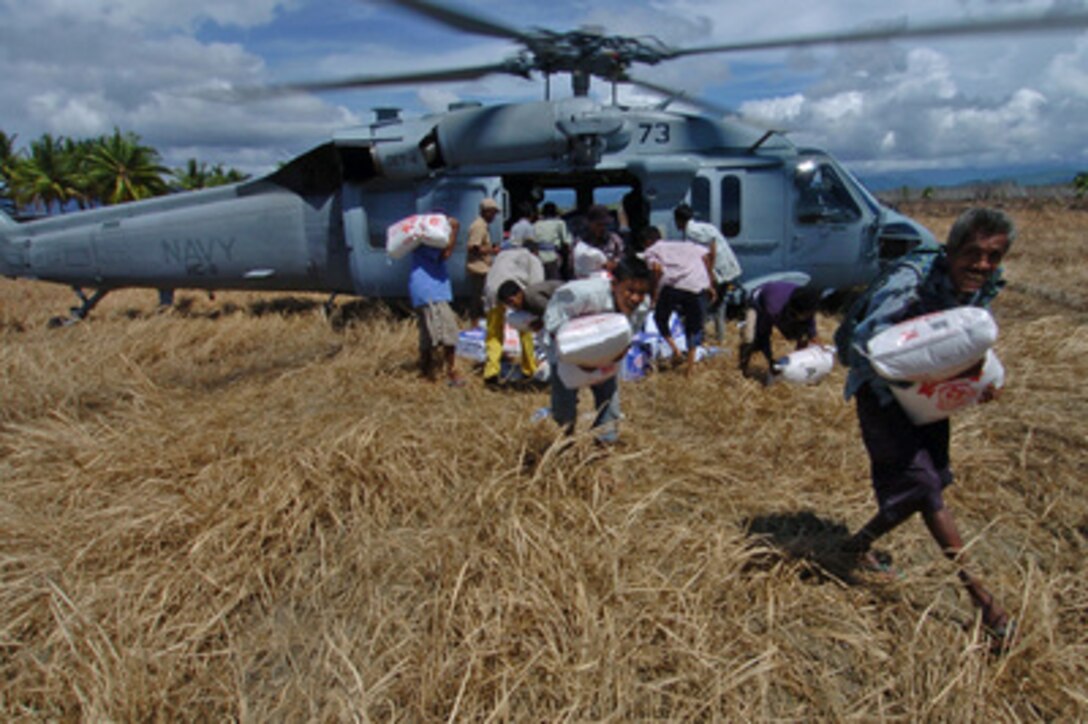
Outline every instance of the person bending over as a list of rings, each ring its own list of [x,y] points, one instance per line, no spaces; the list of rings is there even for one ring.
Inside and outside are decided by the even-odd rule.
[[[551,377],[551,410],[553,418],[568,434],[573,433],[577,416],[577,390],[565,387],[559,374],[554,373],[558,365],[554,335],[569,320],[583,316],[606,313],[618,313],[626,315],[633,331],[640,330],[648,312],[645,300],[651,285],[651,273],[645,263],[638,259],[628,259],[617,264],[612,271],[612,278],[597,277],[569,282],[556,290],[546,307],[543,320],[544,326],[551,338],[549,346],[549,362],[553,373]],[[618,421],[620,417],[619,385],[615,376],[590,387],[597,413],[593,427],[601,429],[597,436],[598,442],[608,444],[618,440]]]
[[[749,299],[739,356],[739,369],[744,376],[749,376],[749,365],[754,352],[759,352],[767,359],[768,371],[764,381],[769,382],[773,376],[772,333],[777,329],[782,336],[795,343],[797,349],[803,349],[811,343],[818,343],[815,315],[821,299],[821,293],[814,288],[785,282],[770,282],[757,288]]]

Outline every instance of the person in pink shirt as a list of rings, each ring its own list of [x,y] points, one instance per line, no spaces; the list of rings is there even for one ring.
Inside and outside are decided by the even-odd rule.
[[[659,332],[672,349],[674,359],[680,360],[679,349],[669,330],[669,318],[675,310],[683,321],[687,351],[685,375],[690,376],[693,372],[697,347],[702,343],[708,300],[713,301],[715,293],[712,281],[713,256],[710,248],[694,242],[679,240],[660,240],[660,231],[650,226],[646,231],[646,244],[645,259],[654,276],[653,299],[655,309],[654,318]]]

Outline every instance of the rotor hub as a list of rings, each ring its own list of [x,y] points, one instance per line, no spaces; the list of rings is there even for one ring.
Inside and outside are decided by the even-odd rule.
[[[655,64],[668,57],[669,49],[659,40],[651,37],[643,39],[618,36],[606,36],[596,27],[584,27],[578,30],[561,33],[540,29],[524,40],[532,59],[533,69],[547,74],[571,73],[576,95],[584,95],[588,90],[590,78],[597,77],[613,82],[626,80],[628,69],[635,63]]]

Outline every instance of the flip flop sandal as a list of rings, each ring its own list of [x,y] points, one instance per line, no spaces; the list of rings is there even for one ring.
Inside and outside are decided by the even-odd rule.
[[[882,582],[890,583],[905,580],[905,575],[902,571],[888,563],[870,557],[864,556],[856,563],[856,568],[863,573],[868,575]]]
[[[1015,620],[1010,618],[1003,623],[997,626],[991,626],[983,624],[983,629],[987,636],[991,639],[990,652],[995,655],[1000,655],[1008,652],[1016,640],[1017,632],[1017,626]]]

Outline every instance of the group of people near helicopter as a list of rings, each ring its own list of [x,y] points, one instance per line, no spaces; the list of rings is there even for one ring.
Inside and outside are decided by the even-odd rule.
[[[532,331],[545,331],[551,341],[567,321],[588,315],[619,312],[638,331],[653,307],[658,329],[679,359],[678,349],[670,334],[669,317],[675,311],[682,321],[687,344],[686,373],[690,374],[710,305],[720,340],[733,285],[742,272],[727,242],[713,225],[695,221],[691,208],[682,203],[673,214],[682,239],[666,240],[651,226],[626,239],[613,228],[613,217],[605,206],[592,206],[585,211],[582,227],[572,234],[550,202],[539,217],[527,206],[513,225],[505,249],[490,238],[489,228],[500,208],[493,199],[484,199],[468,233],[467,267],[473,296],[470,311],[474,321],[486,316],[485,386],[499,386],[507,309],[530,313],[534,321],[521,336],[521,372],[531,380],[537,371]],[[943,553],[959,565],[958,573],[996,647],[1003,650],[1012,639],[1012,620],[994,597],[966,567],[963,541],[944,503],[943,491],[952,481],[949,452],[950,428],[947,418],[923,425],[913,424],[862,351],[871,337],[901,321],[960,306],[988,307],[1002,285],[1000,264],[1015,237],[1014,223],[1001,211],[976,207],[958,217],[943,248],[906,256],[873,282],[847,314],[834,339],[848,368],[845,398],[855,398],[878,511],[842,548],[851,565],[883,577],[897,574],[871,551],[875,541],[918,512]],[[772,282],[752,291],[745,300],[739,363],[746,374],[754,352],[764,354],[772,371],[771,333],[775,329],[801,348],[817,340],[815,314],[822,298],[818,290],[785,282]],[[421,369],[425,376],[436,378],[441,348],[450,385],[465,384],[454,365],[458,323],[448,305],[453,300],[448,281],[436,297],[433,275],[441,276],[457,239],[459,225],[452,219],[452,232],[446,249],[419,248],[414,254],[410,286],[419,321]],[[617,441],[620,415],[619,384],[613,375],[590,386],[597,413],[593,425],[597,442],[607,445]],[[569,434],[575,429],[578,391],[551,374],[551,418]],[[548,345],[549,364],[554,371],[555,344]],[[995,389],[983,401],[997,397]]]
[[[712,224],[695,220],[691,207],[683,203],[673,211],[680,239],[664,240],[658,227],[647,225],[634,232],[617,224],[616,217],[605,206],[595,205],[575,216],[573,233],[553,202],[546,203],[539,216],[534,205],[524,203],[501,248],[490,239],[489,228],[498,211],[498,204],[486,198],[467,235],[467,270],[470,282],[470,316],[473,324],[486,317],[487,358],[483,372],[484,384],[496,387],[502,384],[501,367],[502,343],[507,309],[526,310],[540,319],[536,332],[545,326],[545,303],[567,282],[629,274],[650,277],[645,293],[657,328],[675,361],[685,360],[685,373],[690,376],[708,316],[713,320],[716,341],[723,341],[727,311],[746,314],[741,370],[747,374],[752,353],[760,350],[771,363],[770,333],[775,328],[802,347],[817,339],[814,316],[822,297],[817,290],[786,282],[765,283],[747,299],[737,284],[743,270],[723,234]],[[537,371],[530,330],[522,332],[521,378],[532,380]],[[673,337],[669,318],[675,313],[684,326],[684,353]],[[644,308],[633,326],[639,328],[648,311]]]

